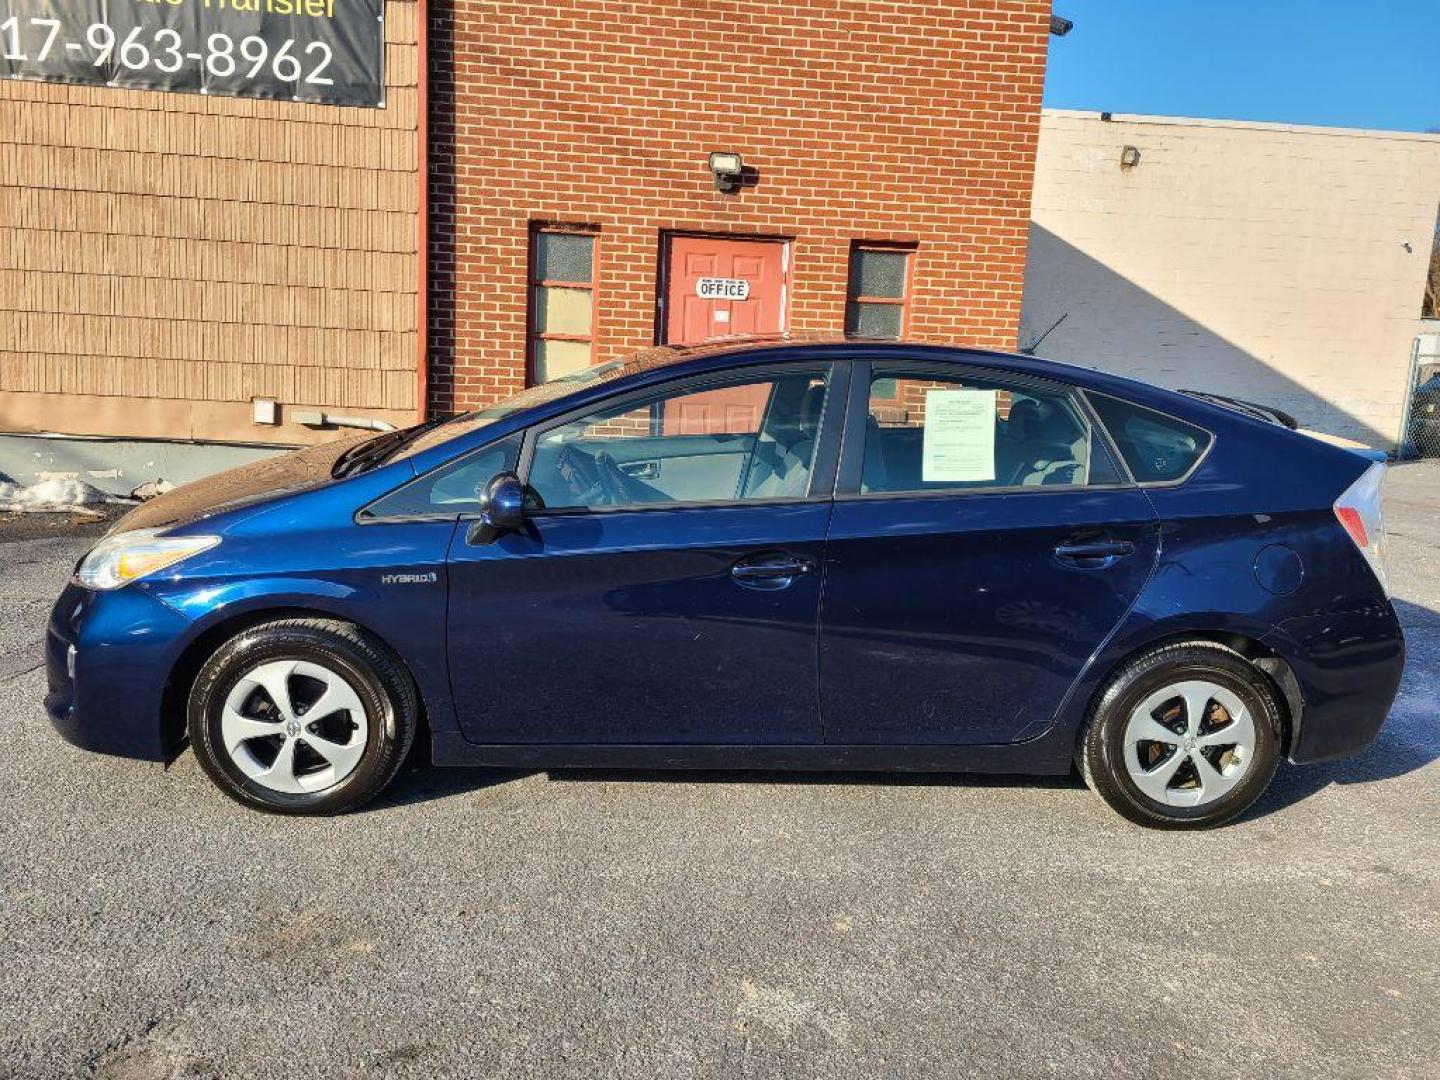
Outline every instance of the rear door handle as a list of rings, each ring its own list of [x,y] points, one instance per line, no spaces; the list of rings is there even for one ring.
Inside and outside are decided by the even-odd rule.
[[[1135,550],[1134,543],[1123,541],[1098,541],[1085,543],[1060,544],[1053,551],[1058,558],[1067,560],[1114,558],[1133,554]]]
[[[1059,544],[1054,550],[1055,556],[1061,563],[1079,570],[1104,570],[1114,565],[1120,558],[1134,554],[1135,545],[1129,541],[1097,540],[1093,541]]]
[[[787,587],[796,577],[809,572],[813,567],[813,562],[800,557],[784,555],[755,556],[739,561],[731,567],[731,576],[739,585],[761,589],[777,589]]]

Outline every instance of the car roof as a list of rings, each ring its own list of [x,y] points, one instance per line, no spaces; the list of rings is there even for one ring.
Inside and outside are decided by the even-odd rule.
[[[663,371],[670,375],[752,364],[777,363],[793,359],[822,358],[832,352],[848,357],[903,356],[915,359],[974,363],[1036,374],[1053,367],[1055,377],[1066,378],[1081,370],[1066,363],[955,342],[944,342],[913,337],[875,338],[848,335],[790,333],[717,338],[694,344],[658,345],[618,358],[599,381],[608,382]]]
[[[973,345],[914,337],[880,338],[827,334],[785,334],[711,339],[694,345],[658,345],[613,361],[613,367],[594,381],[596,386],[634,378],[636,386],[658,379],[735,367],[810,359],[855,359],[887,359],[960,364],[1066,383],[1086,388],[1117,393],[1171,412],[1191,401],[1173,390],[1068,362]]]

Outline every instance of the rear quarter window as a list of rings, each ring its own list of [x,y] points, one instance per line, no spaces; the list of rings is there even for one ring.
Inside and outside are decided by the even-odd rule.
[[[1176,481],[1186,476],[1204,456],[1214,437],[1202,428],[1136,404],[1101,394],[1088,393],[1091,403],[1138,483],[1163,483]]]

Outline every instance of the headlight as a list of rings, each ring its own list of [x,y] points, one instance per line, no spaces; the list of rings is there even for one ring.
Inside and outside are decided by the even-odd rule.
[[[89,588],[103,590],[116,589],[130,582],[162,570],[218,544],[221,537],[210,535],[162,536],[160,529],[143,529],[123,532],[105,538],[83,558],[76,572],[76,581]]]

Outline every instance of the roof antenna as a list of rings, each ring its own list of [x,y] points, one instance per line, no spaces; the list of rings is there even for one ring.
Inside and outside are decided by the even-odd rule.
[[[1042,334],[1037,339],[1027,346],[1023,347],[1019,350],[1022,355],[1033,356],[1038,348],[1048,336],[1064,322],[1068,316],[1069,312],[1066,312]]]

